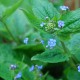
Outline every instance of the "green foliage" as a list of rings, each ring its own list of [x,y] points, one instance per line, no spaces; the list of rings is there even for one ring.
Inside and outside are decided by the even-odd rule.
[[[70,11],[65,14],[63,14],[61,19],[65,22],[65,27],[61,30],[58,32],[58,35],[62,40],[69,39],[71,34],[79,33],[80,31],[80,25],[79,27],[80,23],[80,9],[78,9],[74,11]]]
[[[60,17],[60,15],[58,11],[56,9],[52,4],[53,3],[51,3],[47,0],[42,1],[44,0],[35,0],[33,1],[32,2],[32,9],[35,15],[40,18],[43,19],[47,16],[51,18],[51,20],[54,16],[58,18]],[[35,3],[36,1],[36,5]],[[44,4],[45,4],[45,5],[44,6]]]
[[[57,48],[52,49],[54,50],[47,50],[41,54],[36,54],[38,55],[33,56],[31,60],[38,60],[49,63],[54,63],[63,62],[69,60],[69,59],[68,55],[63,55],[64,52]],[[57,52],[57,50],[58,50],[58,51]]]
[[[80,37],[79,39],[80,33],[80,9],[79,9],[72,11],[68,10],[62,11],[61,12],[59,6],[62,5],[64,0],[59,0],[57,3],[57,0],[53,1],[55,2],[53,3],[49,0],[6,0],[0,0],[0,77],[4,79],[5,80],[13,80],[16,75],[20,72],[22,72],[22,76],[20,80],[75,80],[80,80],[80,74],[77,69],[77,65],[78,67],[80,64]],[[54,76],[51,76],[50,72],[46,69],[45,68],[47,65],[47,69],[51,64],[53,67],[58,64],[61,63],[62,63],[63,68],[64,68],[62,72],[63,73],[62,76],[58,79]],[[16,64],[17,66],[18,67],[14,70],[11,70],[10,68],[11,64]],[[61,20],[64,24],[66,26],[63,26],[59,27],[60,24],[57,23]],[[61,68],[59,67],[53,71],[53,73],[58,72]],[[29,71],[32,65],[34,65],[34,67],[32,71]],[[44,69],[40,70],[39,71],[40,66],[38,65],[42,65]],[[27,38],[28,38],[28,42],[27,39],[24,43],[24,40]]]
[[[40,26],[40,22],[41,24],[42,20],[46,19],[44,18],[47,17],[47,16],[51,18],[51,20],[54,16],[55,17],[58,19],[60,17],[60,13],[55,9],[57,8],[54,8],[54,7],[49,1],[45,0],[44,1],[38,0],[40,1],[34,0],[35,1],[32,0],[31,4],[32,2],[32,6],[30,7],[31,11],[27,9],[27,10],[22,9],[22,10],[29,20],[35,27],[35,29],[36,27],[39,31]],[[37,3],[36,5],[34,4]],[[44,6],[44,4],[45,4],[45,5]],[[38,27],[39,28],[37,28],[37,27]],[[41,31],[41,30],[40,29],[40,31]]]
[[[79,80],[80,78],[80,73],[74,70],[68,69],[65,71],[66,76],[67,74],[67,79],[70,80]]]
[[[4,13],[3,12],[2,19],[5,19],[11,15],[21,4],[23,0],[19,0],[18,2],[9,8],[8,7]]]

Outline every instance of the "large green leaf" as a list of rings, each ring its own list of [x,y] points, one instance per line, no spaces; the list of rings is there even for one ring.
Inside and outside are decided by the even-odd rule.
[[[68,39],[69,38],[71,34],[79,33],[80,31],[80,19],[78,19],[78,20],[65,27],[58,32],[58,36],[63,40]]]
[[[57,18],[61,17],[60,16],[59,12],[58,12],[54,6],[51,4],[53,3],[51,3],[47,0],[33,0],[35,1],[31,0],[33,1],[32,4],[32,9],[35,15],[40,18],[43,19],[45,19],[46,15],[47,16],[51,18],[53,18],[55,16]],[[35,3],[36,3],[36,4],[35,5]]]
[[[67,12],[66,14],[62,15],[62,18],[61,18],[65,23],[65,25],[62,30],[61,28],[59,32],[58,31],[58,35],[62,40],[69,39],[70,39],[70,34],[72,34],[79,33],[80,31],[80,25],[79,27],[80,23],[80,9],[76,9],[78,10]]]
[[[39,19],[34,15],[34,13],[32,12],[32,9],[30,13],[29,11],[23,9],[21,9],[31,23],[32,24],[35,26],[35,28],[39,29],[37,27],[40,27],[41,20]],[[38,26],[36,27],[36,26]]]
[[[80,18],[80,7],[79,9],[72,11],[67,12],[66,14],[62,15],[62,18],[61,18],[65,23],[65,27],[66,27],[71,24],[79,20]]]
[[[2,18],[5,19],[10,16],[10,15],[14,13],[14,12],[21,4],[23,0],[19,0],[18,2],[5,10],[3,14]]]
[[[0,44],[0,77],[1,77],[6,80],[12,80],[11,72],[9,68],[9,66],[15,62],[15,60],[13,56],[14,52],[11,50],[10,45],[8,45]]]
[[[80,36],[79,38],[80,34],[79,32],[78,34],[76,34],[73,36],[71,38],[66,44],[66,45],[72,54],[76,56],[75,57],[80,61]]]
[[[16,0],[7,0],[3,1],[5,0],[0,0],[0,3],[4,5],[5,6],[9,6],[15,3],[16,2],[18,1]]]
[[[12,80],[11,71],[9,70],[9,66],[7,66],[11,64],[3,63],[1,64],[0,65],[0,77],[1,77],[6,80]]]
[[[68,55],[63,54],[64,52],[57,48],[52,49],[54,50],[48,50],[42,53],[43,54],[38,54],[32,57],[31,60],[38,60],[44,62],[51,63],[55,63],[67,61],[69,59],[68,56]]]

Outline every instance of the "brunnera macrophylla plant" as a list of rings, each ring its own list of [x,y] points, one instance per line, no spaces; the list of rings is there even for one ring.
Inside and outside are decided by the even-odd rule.
[[[51,67],[47,65],[51,63],[53,64],[51,65],[62,63],[62,64],[64,68],[62,76],[58,79],[57,80],[66,80],[64,79],[71,80],[80,80],[80,57],[79,59],[80,51],[80,37],[79,39],[80,33],[80,9],[79,9],[72,11],[70,10],[68,6],[64,6],[64,5],[59,6],[59,10],[57,10],[51,2],[47,0],[24,0],[20,0],[15,3],[16,4],[11,5],[11,7],[3,7],[3,5],[0,5],[0,6],[3,10],[2,9],[2,14],[0,16],[0,30],[1,34],[0,57],[0,77],[4,79],[5,80],[55,80],[57,79],[53,76],[53,77],[49,74],[47,69],[45,75],[43,72],[45,69],[45,67]],[[25,22],[29,22],[30,26],[25,24],[28,24]],[[3,29],[3,25],[4,27],[6,29]],[[52,72],[56,72],[55,70]],[[22,3],[22,7],[21,5]]]

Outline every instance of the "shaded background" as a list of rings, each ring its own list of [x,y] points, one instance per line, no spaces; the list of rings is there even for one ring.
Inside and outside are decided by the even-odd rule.
[[[80,7],[80,0],[49,0],[54,3],[55,3],[56,6],[64,4],[65,5],[69,6],[71,10],[72,10],[76,9]]]

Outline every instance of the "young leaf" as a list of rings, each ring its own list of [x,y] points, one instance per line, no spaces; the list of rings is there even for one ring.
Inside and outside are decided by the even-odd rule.
[[[42,53],[43,54],[38,54],[32,57],[31,60],[38,60],[44,62],[51,63],[55,63],[67,61],[69,59],[68,55],[63,54],[62,55],[63,51],[59,50],[56,48],[52,49],[54,50],[48,50]]]
[[[40,32],[44,32],[44,31],[40,29],[40,25],[42,21],[40,20],[42,19],[37,18],[32,11],[32,9],[30,12],[26,10],[22,9],[21,9],[28,19],[35,29],[39,30]]]
[[[24,0],[20,0],[15,4],[11,6],[11,7],[6,9],[3,14],[2,19],[6,19],[8,17],[12,14],[13,14],[16,9],[20,6],[23,1]]]

